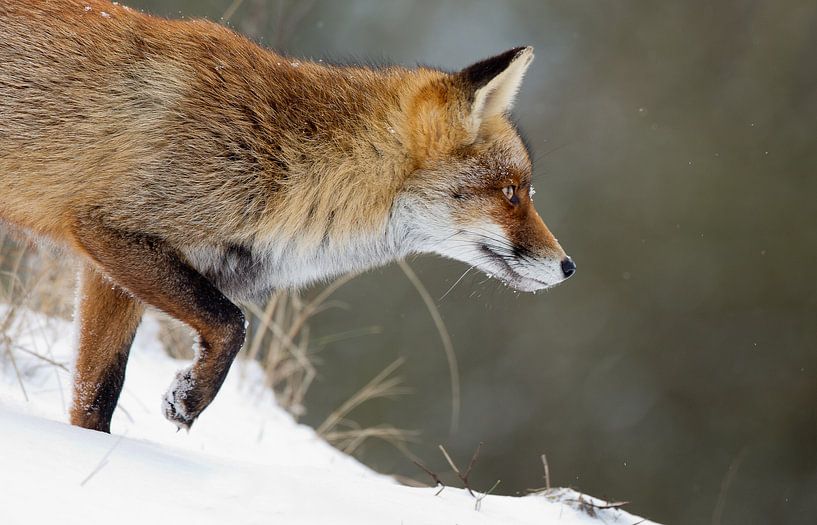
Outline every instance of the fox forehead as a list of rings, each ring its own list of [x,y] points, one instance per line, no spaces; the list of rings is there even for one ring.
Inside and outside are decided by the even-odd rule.
[[[507,123],[507,128],[501,133],[480,141],[463,149],[460,154],[462,158],[467,159],[469,165],[464,171],[463,175],[468,179],[473,179],[481,185],[492,186],[507,184],[523,185],[530,183],[532,174],[532,164],[530,154],[525,144],[514,127]]]

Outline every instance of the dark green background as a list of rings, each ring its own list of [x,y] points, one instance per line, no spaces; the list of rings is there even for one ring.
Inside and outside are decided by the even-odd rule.
[[[298,57],[439,65],[452,70],[522,43],[535,46],[537,57],[521,91],[515,113],[535,153],[536,205],[580,270],[570,282],[544,294],[519,295],[474,273],[438,303],[452,335],[462,369],[463,409],[459,432],[448,435],[450,403],[446,363],[436,331],[416,292],[396,266],[362,275],[337,294],[350,308],[322,313],[311,326],[316,337],[371,325],[382,326],[382,334],[332,344],[321,353],[320,380],[309,392],[307,422],[315,424],[396,357],[407,357],[402,373],[414,394],[394,400],[369,404],[352,415],[361,424],[387,423],[422,430],[421,442],[411,449],[436,470],[446,470],[435,445],[442,442],[463,463],[480,440],[485,443],[473,484],[486,488],[501,478],[499,492],[512,493],[543,484],[539,454],[547,452],[554,482],[597,495],[633,501],[629,509],[666,523],[709,524],[730,465],[735,474],[723,506],[723,524],[817,523],[817,150],[817,3],[804,1],[638,2],[586,1],[441,2],[317,1],[299,21],[280,16],[300,10],[290,2],[246,0],[230,21],[235,28]],[[173,16],[219,18],[230,1],[130,1],[131,6]],[[466,268],[460,264],[424,256],[410,263],[438,299]],[[404,456],[386,445],[365,447],[362,457],[381,471],[424,477]]]

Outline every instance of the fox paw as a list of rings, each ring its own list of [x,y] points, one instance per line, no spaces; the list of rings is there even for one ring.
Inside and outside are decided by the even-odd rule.
[[[198,404],[196,401],[197,397],[195,389],[195,381],[192,375],[191,369],[185,369],[178,372],[163,399],[162,407],[165,417],[180,429],[189,430],[192,424],[198,416],[201,410],[196,408]]]

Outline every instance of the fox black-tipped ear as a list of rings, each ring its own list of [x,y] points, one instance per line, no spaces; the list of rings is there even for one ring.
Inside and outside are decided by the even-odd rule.
[[[471,98],[471,113],[470,117],[472,129],[478,129],[481,123],[485,118],[510,111],[524,75],[534,56],[532,46],[514,48],[503,53],[476,63],[462,70],[456,74],[462,81],[468,94]]]

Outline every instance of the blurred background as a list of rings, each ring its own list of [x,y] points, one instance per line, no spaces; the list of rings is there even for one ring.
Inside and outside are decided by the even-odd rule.
[[[660,522],[686,524],[814,523],[817,518],[817,15],[817,3],[804,1],[633,2],[583,1],[421,1],[129,0],[129,6],[162,15],[219,19],[265,45],[301,58],[433,66],[454,70],[517,45],[534,45],[537,54],[516,103],[515,116],[535,155],[536,205],[541,215],[579,267],[574,279],[544,294],[521,295],[472,271],[451,289],[467,267],[430,256],[407,261],[431,295],[432,308],[397,264],[337,284],[331,298],[316,288],[293,300],[296,313],[307,309],[310,343],[303,349],[313,365],[291,404],[303,422],[335,432],[335,440],[380,471],[426,482],[430,479],[411,461],[414,457],[452,483],[439,443],[463,466],[479,443],[484,442],[470,481],[484,491],[500,479],[496,493],[515,494],[544,485],[541,454],[547,453],[551,482],[602,497],[630,501],[628,509]],[[444,344],[432,315],[440,312],[459,362],[459,418],[452,429],[452,384]],[[386,368],[381,393],[357,407],[356,393]],[[369,436],[343,433],[355,429],[374,429]],[[308,310],[315,297],[321,306]]]

